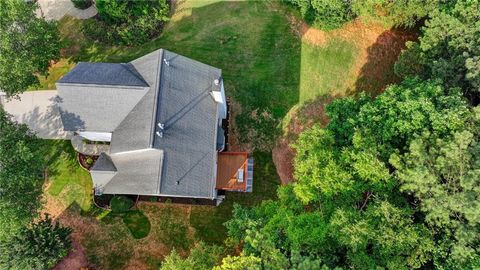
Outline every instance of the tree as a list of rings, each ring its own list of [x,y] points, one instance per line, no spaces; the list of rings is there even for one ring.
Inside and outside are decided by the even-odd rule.
[[[295,183],[278,189],[278,200],[265,202],[251,209],[235,206],[233,217],[226,225],[230,238],[242,246],[243,255],[259,258],[263,269],[297,269],[303,263],[313,269],[341,267],[356,269],[416,269],[429,267],[434,264],[438,268],[451,269],[455,264],[475,268],[478,261],[476,255],[478,244],[478,217],[474,209],[478,209],[478,181],[477,170],[479,148],[470,142],[479,135],[477,115],[468,105],[457,88],[448,89],[441,82],[407,79],[402,84],[389,86],[385,92],[373,100],[365,96],[337,100],[326,108],[331,121],[325,128],[317,125],[303,132],[294,144],[297,154],[295,160]],[[439,213],[442,218],[450,216],[458,222],[455,230],[448,226],[439,227],[428,220]],[[471,145],[468,151],[456,158],[452,158],[461,152],[450,144],[445,148],[440,141],[450,142],[450,138],[457,138],[457,144]],[[426,151],[423,160],[418,154],[413,155],[412,149],[419,149],[417,142],[424,134],[432,134],[425,142]],[[461,181],[465,185],[453,186],[446,181],[452,172],[456,183]],[[454,188],[455,192],[449,201],[442,197],[449,194],[448,188]],[[456,259],[453,252],[468,259],[468,264]],[[412,166],[420,166],[411,176],[407,174]],[[437,176],[424,179],[429,169]],[[446,156],[430,154],[433,149]],[[429,213],[423,202],[434,209]],[[467,129],[472,135],[463,134]],[[442,163],[445,168],[439,173]],[[418,183],[408,184],[415,179]],[[461,168],[469,172],[462,173]],[[458,239],[451,239],[454,234]]]
[[[331,30],[340,27],[347,22],[350,21],[356,17],[356,15],[352,10],[352,5],[350,0],[344,1],[346,0],[286,0],[289,2],[299,7],[301,13],[303,17],[306,21],[315,25],[325,30]]]
[[[170,9],[168,1],[164,0],[140,1],[116,0],[97,0],[96,5],[101,21],[92,24],[88,24],[86,30],[87,35],[96,38],[101,38],[105,36],[105,32],[109,32],[110,37],[107,41],[130,45],[137,45],[147,41],[159,33],[164,23],[168,21]]]
[[[443,81],[447,87],[461,87],[469,97],[476,95],[480,92],[480,74],[479,70],[480,62],[480,41],[478,37],[480,34],[480,28],[478,24],[480,17],[480,2],[476,1],[458,0],[452,8],[437,9],[430,14],[430,19],[426,21],[425,25],[422,29],[423,32],[417,45],[409,45],[407,49],[401,54],[395,68],[397,75],[402,76],[417,74],[427,79],[439,79]]]
[[[0,267],[10,269],[50,269],[61,259],[67,255],[71,248],[71,244],[70,235],[72,231],[70,228],[61,226],[58,222],[54,224],[51,217],[47,216],[42,220],[31,224],[31,226],[23,229],[18,233],[8,240],[0,244]]]
[[[353,9],[361,16],[377,20],[379,19],[393,26],[414,27],[418,20],[419,20],[429,15],[429,13],[436,9],[442,8],[445,4],[440,1],[434,0],[412,0],[402,1],[380,0],[357,0],[353,2]]]
[[[222,260],[222,264],[219,266],[214,267],[213,270],[258,270],[262,269],[261,266],[260,259],[256,257],[251,255],[250,256],[240,255],[242,256],[238,256],[232,257],[233,256],[228,256]]]
[[[438,138],[435,134],[425,133],[410,144],[409,151],[402,157],[396,156],[391,159],[397,169],[396,174],[402,182],[402,189],[417,198],[420,209],[425,215],[426,223],[433,227],[438,233],[439,240],[435,259],[437,267],[446,269],[453,268],[472,269],[480,267],[480,214],[478,210],[480,206],[480,144],[478,140],[480,136],[480,131],[478,127],[480,118],[480,108],[476,108],[476,118],[465,130],[457,132],[446,138]]]
[[[199,242],[191,249],[190,254],[187,258],[183,258],[174,250],[165,258],[160,268],[162,270],[181,270],[185,269],[208,270],[212,269],[219,261],[221,255],[223,252],[223,248],[216,246],[209,246],[202,242]]]
[[[31,4],[26,1],[8,0],[0,0],[0,37],[0,90],[2,90],[11,96],[24,91],[30,86],[39,83],[35,73],[47,73],[50,60],[55,60],[59,58],[59,54],[60,44],[58,31],[54,22],[48,22],[35,16],[36,4]]]
[[[37,211],[41,205],[40,199],[42,192],[43,179],[42,175],[42,171],[44,167],[44,161],[42,151],[42,144],[34,135],[30,133],[26,125],[22,125],[12,121],[9,115],[0,107],[0,240],[4,239],[15,231],[27,225],[35,217],[37,217]]]
[[[370,205],[364,212],[360,212],[353,209],[339,209],[335,211],[331,221],[332,226],[331,230],[342,246],[347,248],[347,254],[346,256],[349,261],[349,265],[356,269],[374,269],[379,267],[389,269],[419,269],[431,259],[433,247],[433,242],[432,235],[424,225],[420,224],[414,224],[412,216],[413,211],[407,207],[400,208],[395,206],[388,202],[377,200]]]

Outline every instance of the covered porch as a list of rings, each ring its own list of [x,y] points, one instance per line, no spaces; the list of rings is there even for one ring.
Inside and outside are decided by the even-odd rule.
[[[218,152],[217,167],[216,189],[219,190],[243,192],[253,192],[253,158],[249,158],[247,152]]]

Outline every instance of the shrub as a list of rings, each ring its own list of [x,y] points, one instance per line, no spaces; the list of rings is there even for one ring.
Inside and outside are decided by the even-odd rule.
[[[110,202],[110,205],[112,212],[116,213],[120,213],[127,212],[134,204],[134,203],[130,198],[123,196],[116,196],[112,198]]]
[[[301,15],[308,23],[313,24],[325,30],[329,30],[341,27],[345,23],[353,19],[357,16],[352,9],[352,4],[350,0],[286,0],[289,2],[297,6],[300,10]]]
[[[93,3],[92,0],[71,0],[74,6],[79,9],[86,9],[90,7]]]
[[[134,211],[130,211],[123,216],[123,221],[135,239],[140,239],[145,237],[149,234],[151,226],[148,217],[147,217],[140,211],[136,210]]]
[[[88,157],[86,160],[87,165],[92,165],[94,161],[91,157]]]
[[[0,244],[0,269],[50,269],[60,260],[67,255],[71,248],[71,244],[70,235],[72,231],[69,227],[61,227],[59,223],[53,223],[51,218],[47,215],[44,219],[32,224],[29,228],[25,228],[8,240]]]
[[[138,1],[116,0],[97,0],[96,3],[100,20],[93,25],[90,21],[84,28],[84,33],[92,39],[109,43],[117,43],[129,45],[137,45],[145,42],[159,33],[162,26],[168,19],[170,8],[167,0]]]

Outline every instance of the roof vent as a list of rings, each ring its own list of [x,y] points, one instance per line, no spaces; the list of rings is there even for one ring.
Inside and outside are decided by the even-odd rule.
[[[215,85],[218,86],[220,82],[220,80],[219,79],[215,79],[214,82]]]
[[[170,62],[166,59],[164,57],[163,62],[168,66],[170,66]]]
[[[180,181],[176,181],[176,185],[179,185],[180,183]]]

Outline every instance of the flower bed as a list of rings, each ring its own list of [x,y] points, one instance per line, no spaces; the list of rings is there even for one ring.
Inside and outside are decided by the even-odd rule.
[[[82,168],[86,169],[88,172],[93,165],[98,158],[98,156],[85,155],[80,153],[78,153],[78,160]]]

